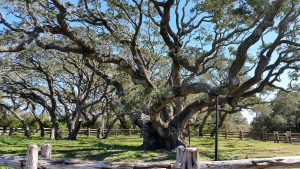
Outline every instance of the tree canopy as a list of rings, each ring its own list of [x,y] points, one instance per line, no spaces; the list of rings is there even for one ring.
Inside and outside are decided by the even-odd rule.
[[[26,57],[37,66],[38,72],[43,73],[51,63],[55,65],[65,63],[56,59],[60,57],[65,57],[76,61],[70,73],[75,75],[77,69],[83,65],[100,78],[109,86],[115,90],[114,104],[131,117],[135,124],[143,128],[144,148],[162,148],[171,149],[184,142],[181,138],[182,130],[197,112],[206,113],[215,107],[216,97],[220,98],[221,110],[226,111],[236,111],[243,108],[242,100],[254,98],[264,90],[275,89],[287,90],[277,85],[284,72],[290,71],[291,88],[298,76],[299,64],[299,29],[300,9],[298,0],[275,0],[271,1],[263,0],[221,0],[212,1],[206,0],[199,1],[185,0],[89,0],[67,1],[52,0],[30,1],[6,0],[0,3],[1,9],[0,23],[2,29],[0,38],[1,44],[0,49],[2,60],[9,60],[16,57],[16,62],[23,62]],[[57,118],[57,104],[60,96],[54,92],[59,84],[53,76],[49,79],[45,73],[43,77],[48,81],[48,92],[35,90],[44,96],[40,100],[48,97],[50,101],[39,100],[38,104],[47,103],[53,124]],[[38,97],[25,96],[28,100],[35,101]],[[29,77],[22,77],[20,81],[28,80]],[[66,69],[60,74],[68,74]],[[16,91],[16,96],[24,96]],[[42,61],[39,67],[38,58]]]

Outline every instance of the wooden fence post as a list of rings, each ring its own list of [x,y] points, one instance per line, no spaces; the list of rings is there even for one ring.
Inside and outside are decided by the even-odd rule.
[[[241,129],[239,133],[239,137],[242,141],[243,137],[243,133]]]
[[[97,138],[100,138],[101,133],[101,129],[99,127],[97,130]]]
[[[53,127],[52,126],[50,136],[51,140],[55,140],[55,128]]]
[[[52,150],[52,148],[51,144],[43,144],[41,148],[41,157],[46,158],[51,158],[52,151],[51,153]]]
[[[14,128],[13,127],[9,127],[9,136],[12,136],[13,134]]]
[[[7,130],[6,129],[8,128],[4,127],[3,128],[3,134],[4,136],[6,132],[7,134]]]
[[[132,129],[128,128],[128,135],[131,136],[131,130]]]
[[[274,143],[279,143],[278,131],[274,131]]]
[[[225,139],[229,138],[228,137],[228,134],[226,129],[225,131]]]
[[[38,167],[38,149],[37,145],[29,145],[27,149],[27,154],[26,169],[37,169]]]
[[[262,139],[265,143],[267,139],[266,136],[266,131],[264,129],[262,132]]]
[[[287,131],[286,134],[287,138],[287,142],[290,143],[292,143],[292,139],[291,134],[292,136],[291,131]]]
[[[87,137],[90,137],[90,128],[87,128]]]

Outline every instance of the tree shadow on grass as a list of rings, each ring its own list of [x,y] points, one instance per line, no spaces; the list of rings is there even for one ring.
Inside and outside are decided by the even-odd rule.
[[[106,158],[114,156],[119,156],[123,154],[125,154],[130,151],[137,151],[137,152],[141,150],[142,149],[138,146],[123,145],[111,144],[98,143],[88,147],[81,148],[83,147],[81,147],[76,149],[75,146],[67,146],[73,149],[65,150],[53,150],[53,154],[59,154],[63,156],[65,158],[78,158],[86,160],[93,160],[104,161]],[[127,158],[126,154],[124,158],[117,158],[112,161],[120,161]]]
[[[139,146],[128,145],[112,144],[107,144],[99,142],[98,143],[93,145],[95,147],[101,148],[104,149],[108,149],[121,150],[134,151],[138,151],[143,149]]]

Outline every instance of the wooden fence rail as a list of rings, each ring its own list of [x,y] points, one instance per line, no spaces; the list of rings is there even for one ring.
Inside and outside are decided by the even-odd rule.
[[[258,136],[248,131],[228,131],[224,130],[226,131],[220,131],[219,133],[219,137],[222,138],[226,138],[224,139],[231,138],[242,139],[247,138],[260,139],[263,141],[272,141],[276,143],[283,142],[291,143],[296,142],[300,142],[300,133],[293,133],[288,131],[284,133],[281,133],[277,131],[271,132],[273,133],[264,131]],[[87,136],[85,137],[95,136],[99,139],[104,133],[108,132],[108,129],[102,129],[102,131],[99,127],[98,129],[84,128],[86,129],[80,129],[78,133],[79,136]],[[114,136],[123,135],[129,136],[134,135],[141,135],[142,130],[138,129],[111,129],[109,135],[116,135]],[[22,128],[7,128],[6,130],[1,127],[0,128],[0,135],[24,134],[24,129]],[[51,135],[51,128],[45,128],[45,134]],[[61,129],[60,131],[61,131],[63,135],[67,135],[69,130],[65,129]],[[210,137],[211,133],[204,133],[202,137]],[[38,133],[39,131],[38,129],[34,129],[30,131],[33,133]],[[197,136],[194,134],[192,134],[192,136]],[[197,133],[195,132],[190,132],[193,133]],[[187,136],[186,133],[185,136]]]

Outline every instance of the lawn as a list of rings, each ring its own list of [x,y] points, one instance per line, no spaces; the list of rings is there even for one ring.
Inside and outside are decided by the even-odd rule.
[[[39,146],[46,143],[49,143],[53,145],[53,156],[56,157],[72,158],[88,160],[97,160],[101,161],[103,160],[113,162],[139,162],[143,161],[147,162],[160,161],[166,161],[175,160],[175,152],[159,151],[142,151],[140,147],[142,139],[137,136],[112,136],[106,139],[98,139],[94,137],[79,137],[77,141],[61,140],[51,140],[38,137],[34,137],[30,139],[26,139],[21,136],[15,136],[11,137],[5,136],[0,136],[0,155],[25,155],[27,146],[31,144],[36,144]],[[241,140],[237,139],[228,139],[220,138],[219,145],[219,156],[220,160],[241,159],[259,157],[290,156],[300,156],[300,145],[283,143],[263,142],[250,139],[245,139]],[[195,137],[191,139],[191,146],[199,149],[200,160],[213,160],[214,156],[214,140],[211,138],[199,138]]]

